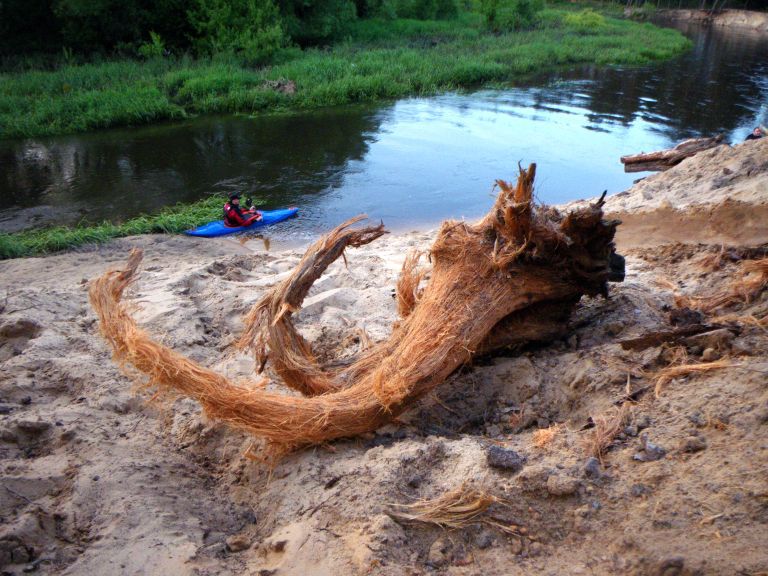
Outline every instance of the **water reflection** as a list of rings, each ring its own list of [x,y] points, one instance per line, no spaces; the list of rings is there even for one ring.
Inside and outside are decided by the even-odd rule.
[[[429,225],[447,217],[475,217],[489,208],[494,177],[513,178],[518,161],[540,163],[538,196],[546,202],[560,202],[601,192],[617,192],[628,187],[636,176],[624,174],[618,160],[619,155],[665,147],[684,138],[723,132],[730,140],[741,140],[758,121],[768,124],[768,41],[756,34],[719,28],[708,29],[689,25],[682,28],[695,42],[692,52],[662,65],[633,68],[586,68],[540,77],[527,87],[401,101],[380,107],[355,107],[284,116],[205,118],[176,125],[111,131],[79,136],[0,143],[0,229],[10,230],[51,221],[71,223],[81,220],[122,219],[181,201],[191,201],[212,192],[240,191],[264,199],[266,207],[296,204],[302,208],[301,217],[281,227],[280,234],[307,237],[363,211],[395,228]]]

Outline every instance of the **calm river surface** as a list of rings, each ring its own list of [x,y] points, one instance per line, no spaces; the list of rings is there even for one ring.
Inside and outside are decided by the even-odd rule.
[[[64,223],[109,219],[117,221],[181,201],[192,201],[208,194],[238,191],[263,200],[262,207],[300,206],[300,217],[269,230],[275,239],[304,241],[354,215],[365,212],[394,230],[427,228],[445,218],[476,218],[490,207],[494,179],[515,179],[518,163],[538,162],[537,196],[548,204],[627,189],[640,174],[623,174],[620,155],[668,147],[685,138],[723,133],[730,142],[741,141],[758,121],[768,125],[768,39],[736,29],[709,29],[686,25],[680,29],[694,41],[693,51],[672,61],[640,68],[581,68],[544,76],[517,88],[409,99],[372,106],[353,106],[292,115],[207,117],[172,125],[109,131],[75,136],[0,142],[0,230],[10,231],[57,221]]]

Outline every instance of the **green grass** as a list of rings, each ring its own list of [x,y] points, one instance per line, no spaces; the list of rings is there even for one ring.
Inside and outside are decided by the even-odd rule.
[[[221,214],[222,207],[226,199],[222,197],[212,196],[194,203],[165,208],[157,214],[150,216],[140,216],[118,224],[106,222],[96,225],[85,225],[74,227],[55,227],[24,231],[11,234],[0,234],[0,259],[5,259],[49,254],[87,244],[103,243],[115,238],[142,234],[161,233],[179,233],[219,218]]]
[[[605,17],[605,24],[587,31],[569,23],[566,17],[573,9],[560,8],[544,10],[539,27],[533,31],[495,35],[486,32],[479,14],[465,13],[454,21],[368,20],[356,22],[347,41],[328,50],[287,51],[283,56],[283,62],[264,69],[251,69],[230,58],[196,61],[186,58],[176,60],[122,61],[61,67],[56,71],[0,74],[0,139],[82,132],[101,128],[147,124],[199,114],[230,112],[253,113],[314,108],[416,95],[508,82],[549,67],[590,63],[605,64],[641,64],[674,56],[688,48],[691,43],[676,31]],[[289,80],[296,84],[296,94],[286,95],[269,87],[274,80]]]

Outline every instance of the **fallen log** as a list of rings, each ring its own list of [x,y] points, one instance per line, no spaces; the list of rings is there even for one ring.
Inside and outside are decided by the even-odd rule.
[[[689,139],[677,144],[674,148],[658,151],[624,156],[620,158],[626,172],[657,171],[664,171],[678,164],[683,160],[700,152],[720,145],[725,137],[721,134],[714,137]]]
[[[297,448],[372,431],[391,420],[437,386],[478,353],[520,343],[520,335],[531,341],[552,336],[582,295],[607,295],[607,281],[623,278],[623,261],[615,252],[613,240],[618,221],[602,220],[603,197],[595,204],[564,215],[553,209],[533,204],[534,164],[527,170],[521,170],[516,187],[499,180],[500,193],[491,211],[479,223],[444,222],[428,255],[432,266],[426,287],[420,289],[415,257],[403,267],[404,280],[398,283],[401,319],[395,325],[390,337],[366,350],[350,365],[339,367],[321,366],[312,353],[311,345],[297,333],[292,321],[313,282],[347,247],[364,245],[385,234],[382,226],[351,228],[359,219],[348,220],[310,247],[292,275],[265,294],[246,316],[240,348],[255,352],[258,367],[269,361],[284,384],[304,394],[299,396],[264,391],[264,379],[251,385],[234,382],[158,343],[136,325],[121,297],[136,275],[142,254],[134,250],[124,269],[109,272],[92,282],[88,293],[102,332],[120,365],[130,364],[147,377],[144,386],[162,394],[180,394],[199,400],[208,416],[266,440],[269,455],[274,457]]]

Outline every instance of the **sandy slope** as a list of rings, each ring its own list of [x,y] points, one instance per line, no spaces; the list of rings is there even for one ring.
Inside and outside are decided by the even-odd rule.
[[[112,364],[86,300],[86,281],[123,260],[130,246],[141,245],[147,250],[142,275],[131,295],[142,325],[174,348],[232,377],[248,378],[253,362],[227,349],[240,328],[240,316],[264,289],[283,279],[301,255],[295,251],[267,252],[260,241],[246,243],[140,236],[82,252],[0,263],[0,569],[15,573],[25,570],[56,574],[320,574],[759,574],[768,572],[768,337],[760,328],[738,326],[685,343],[693,362],[703,354],[738,358],[734,367],[672,382],[660,398],[640,392],[629,423],[607,454],[603,467],[589,461],[584,445],[591,417],[608,414],[625,395],[652,385],[651,375],[669,362],[671,352],[661,345],[637,352],[622,350],[617,341],[668,327],[674,292],[702,295],[727,285],[744,259],[765,254],[768,189],[768,140],[705,153],[608,201],[608,210],[624,219],[618,243],[628,257],[627,281],[613,287],[611,299],[585,300],[574,315],[572,337],[544,347],[476,361],[392,425],[371,435],[292,455],[271,471],[243,457],[252,440],[204,420],[193,402],[181,399],[171,405],[146,404],[131,394],[130,381]],[[338,262],[317,283],[299,316],[302,330],[323,359],[353,354],[361,346],[354,329],[363,327],[373,339],[385,339],[396,314],[391,292],[405,253],[410,247],[428,248],[431,233],[386,236],[372,246],[348,252],[349,268]],[[388,505],[440,494],[468,480],[510,501],[493,513],[500,523],[522,526],[517,537],[481,525],[457,531],[397,524],[387,515]],[[489,466],[488,451],[492,445],[513,449],[527,460],[520,472]],[[560,423],[553,442],[537,447],[535,431]],[[643,462],[647,455],[641,436],[666,450],[661,459]],[[714,268],[702,258],[721,254],[721,242],[748,248],[725,250]],[[740,313],[766,311],[766,294]]]

